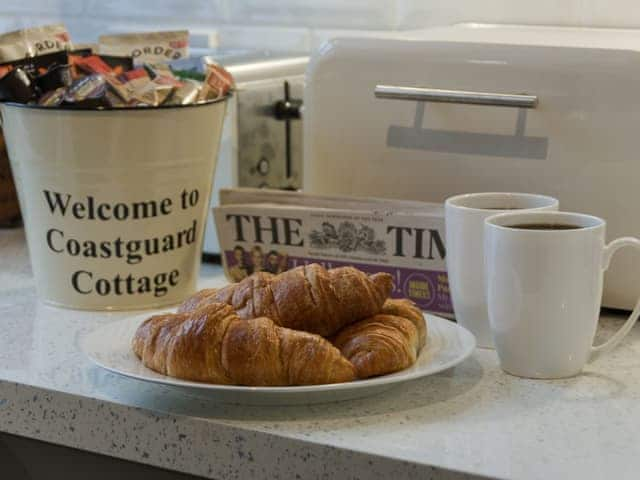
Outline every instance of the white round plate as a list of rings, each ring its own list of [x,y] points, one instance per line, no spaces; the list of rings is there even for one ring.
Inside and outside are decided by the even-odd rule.
[[[282,405],[307,404],[338,401],[368,396],[387,390],[396,385],[412,380],[434,374],[455,366],[467,358],[475,349],[476,341],[472,333],[454,322],[429,314],[425,314],[428,330],[427,344],[421,351],[415,364],[409,368],[399,372],[369,379],[345,383],[307,386],[273,387],[258,387],[236,386],[202,383],[178,379],[157,373],[143,366],[131,349],[131,340],[137,328],[150,314],[145,314],[129,318],[106,325],[85,336],[81,342],[82,348],[92,361],[103,368],[128,377],[189,390],[196,390],[220,402],[227,403],[265,405]]]

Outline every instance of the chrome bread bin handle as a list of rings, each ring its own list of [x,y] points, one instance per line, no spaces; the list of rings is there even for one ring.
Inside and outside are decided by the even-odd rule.
[[[520,94],[511,94],[437,89],[417,87],[410,87],[387,85],[377,85],[374,90],[374,94],[376,98],[432,102],[510,107],[523,108],[535,108],[538,103],[538,97],[534,95]]]

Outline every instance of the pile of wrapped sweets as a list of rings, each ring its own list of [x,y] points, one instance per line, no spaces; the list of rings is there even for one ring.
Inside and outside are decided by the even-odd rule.
[[[206,64],[200,81],[191,73],[172,69],[171,62],[188,56],[189,31],[155,32],[101,36],[97,45],[73,46],[67,29],[62,25],[48,25],[42,27],[30,28],[0,35],[0,100],[49,107],[93,109],[132,107],[153,107],[169,105],[185,105],[211,101],[226,96],[234,87],[232,76],[218,64]]]

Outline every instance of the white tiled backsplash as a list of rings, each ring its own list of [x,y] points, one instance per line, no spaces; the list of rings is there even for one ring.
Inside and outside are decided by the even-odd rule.
[[[67,24],[76,42],[94,41],[100,32],[144,30],[188,27],[193,32],[201,35],[195,40],[202,46],[202,41],[212,47],[217,42],[222,46],[248,46],[273,49],[308,50],[330,37],[365,34],[392,35],[396,32],[469,21],[502,23],[640,27],[640,11],[635,0],[336,0],[0,0],[0,32],[24,26],[62,20]]]

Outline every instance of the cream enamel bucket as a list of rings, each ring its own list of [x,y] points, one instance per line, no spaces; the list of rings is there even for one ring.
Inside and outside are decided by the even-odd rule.
[[[100,110],[55,109],[8,103],[0,104],[3,128],[24,222],[30,257],[38,295],[46,303],[77,309],[102,310],[133,310],[177,304],[194,291],[199,271],[203,236],[226,106],[225,99],[191,106]]]

